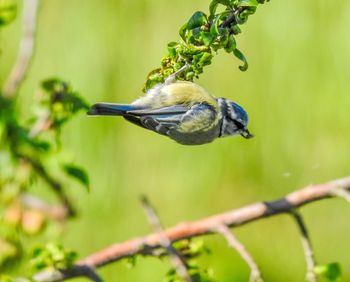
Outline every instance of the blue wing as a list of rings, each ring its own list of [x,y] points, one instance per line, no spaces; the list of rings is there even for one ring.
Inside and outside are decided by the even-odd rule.
[[[154,131],[163,135],[168,135],[169,131],[179,125],[184,115],[188,112],[188,108],[181,105],[177,105],[168,107],[156,109],[142,109],[127,111],[123,118],[129,121],[144,128]]]
[[[164,135],[169,135],[169,132],[174,131],[178,131],[184,133],[190,133],[203,130],[209,130],[214,125],[217,118],[217,113],[209,104],[197,104],[189,108],[179,105],[158,109],[148,109],[128,111],[124,118],[140,126]]]

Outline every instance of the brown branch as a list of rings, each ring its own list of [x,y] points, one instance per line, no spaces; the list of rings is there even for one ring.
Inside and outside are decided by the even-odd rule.
[[[259,268],[252,257],[245,248],[243,244],[231,233],[229,229],[226,225],[220,224],[212,231],[215,231],[219,233],[224,236],[230,246],[237,251],[240,255],[245,261],[249,267],[251,271],[250,280],[248,281],[253,282],[263,282]]]
[[[47,171],[42,164],[32,159],[28,159],[31,164],[33,168],[40,177],[50,186],[62,203],[67,210],[68,216],[72,217],[76,215],[76,212],[70,200],[63,190],[62,184],[51,176]]]
[[[23,17],[23,27],[22,36],[20,44],[19,51],[16,61],[12,69],[9,77],[4,87],[3,92],[4,97],[10,98],[14,98],[21,84],[25,77],[29,67],[33,54],[35,42],[36,23],[37,19],[38,4],[39,0],[24,0]]]
[[[73,269],[58,271],[60,270],[55,270],[45,271],[35,274],[32,278],[34,281],[39,282],[50,282],[61,281],[77,277],[85,277],[92,281],[97,282],[103,282],[103,281],[92,267],[88,266],[81,265],[77,265],[72,268]]]
[[[267,217],[284,213],[289,213],[294,209],[313,202],[332,197],[334,197],[333,193],[337,189],[350,190],[350,177],[340,179],[322,184],[309,186],[294,192],[279,200],[275,201],[262,203],[262,202],[257,203],[199,220],[186,223],[181,223],[171,228],[164,230],[164,234],[172,243],[179,240],[201,236],[207,234],[212,234],[214,228],[221,224],[232,228]],[[88,266],[93,268],[97,268],[124,258],[131,257],[140,254],[152,254],[154,250],[161,248],[161,236],[158,234],[149,234],[149,235],[129,240],[122,243],[112,245],[89,256],[78,262],[78,266]],[[52,282],[65,280],[65,276],[61,279],[53,280],[41,280],[40,282],[48,281]]]
[[[141,202],[149,221],[153,228],[155,233],[159,235],[160,239],[160,243],[162,247],[166,249],[170,257],[172,263],[178,275],[182,278],[187,282],[193,282],[192,278],[189,275],[187,269],[187,264],[185,260],[176,250],[172,245],[170,240],[165,235],[160,221],[158,217],[156,212],[146,197],[142,197]]]
[[[76,215],[76,212],[74,207],[69,198],[65,193],[62,184],[58,181],[52,176],[51,176],[42,164],[36,160],[23,154],[17,153],[17,157],[24,160],[25,161],[31,165],[33,169],[42,180],[46,182],[49,187],[55,192],[57,196],[60,200],[62,204],[66,209],[66,214],[68,217],[72,217]]]
[[[235,10],[231,12],[229,16],[227,18],[221,25],[222,28],[226,28],[230,26],[231,25],[236,25],[238,23],[238,19],[237,21],[239,14],[245,9],[240,8],[240,9]]]
[[[339,189],[335,189],[332,194],[335,196],[345,199],[346,201],[350,203],[350,192],[346,190],[338,188]]]
[[[47,110],[39,119],[33,126],[30,131],[29,136],[30,138],[34,138],[38,136],[41,133],[45,131],[47,131],[52,127],[53,123],[53,122],[50,118],[50,111]]]
[[[316,264],[315,257],[314,259],[314,254],[307,228],[302,217],[298,211],[292,209],[291,214],[294,218],[299,228],[301,235],[301,239],[304,251],[306,262],[307,267],[307,271],[306,280],[309,282],[317,282],[317,278],[315,273],[314,271]]]
[[[20,201],[22,205],[26,208],[37,210],[41,212],[50,218],[57,221],[61,221],[65,220],[68,216],[68,213],[67,208],[61,205],[53,205],[49,203],[44,202],[43,200],[27,193],[23,193],[20,198]]]

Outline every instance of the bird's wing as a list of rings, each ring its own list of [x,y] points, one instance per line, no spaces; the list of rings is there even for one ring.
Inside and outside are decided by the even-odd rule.
[[[152,115],[165,115],[178,114],[182,114],[186,113],[189,109],[188,107],[185,107],[181,105],[175,105],[173,106],[166,107],[155,109],[143,109],[133,110],[127,111],[128,114],[137,116]]]
[[[158,109],[147,109],[131,111],[128,111],[124,118],[140,126],[164,135],[169,135],[170,130],[174,129],[182,133],[188,133],[200,131],[210,130],[213,126],[217,125],[218,119],[218,114],[212,106],[203,103],[201,104],[196,104],[189,108],[179,105]]]
[[[183,116],[190,110],[188,108],[180,105],[176,105],[157,109],[145,109],[128,111],[124,116],[124,118],[133,123],[142,127],[156,132],[164,135],[168,135],[169,131],[180,124]]]
[[[191,107],[191,109],[185,113],[182,119],[181,124],[178,129],[178,131],[184,133],[191,132],[206,131],[211,129],[216,126],[219,121],[220,117],[218,113],[215,108],[210,105],[203,103],[197,104]]]

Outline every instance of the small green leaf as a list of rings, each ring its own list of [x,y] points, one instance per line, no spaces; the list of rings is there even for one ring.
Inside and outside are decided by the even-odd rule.
[[[245,57],[242,52],[238,49],[234,49],[233,52],[234,55],[243,62],[243,65],[238,67],[242,71],[246,71],[248,68],[248,63]]]
[[[210,33],[214,39],[215,38],[219,35],[218,23],[220,18],[220,15],[217,15],[213,21],[211,25],[210,32]]]
[[[73,251],[65,249],[62,245],[50,243],[45,246],[36,247],[32,252],[30,263],[32,273],[35,273],[40,270],[56,268],[57,269],[70,269],[74,264],[77,258],[77,253]]]
[[[214,18],[216,11],[217,8],[219,3],[218,0],[213,0],[210,4],[209,8],[210,14],[210,20]]]
[[[248,16],[254,14],[259,3],[258,4],[257,0],[242,0],[238,3],[237,8],[240,8],[242,11],[238,14],[239,24],[243,24],[244,23],[248,20]]]
[[[200,27],[207,23],[207,18],[206,14],[200,11],[196,11],[191,17],[187,23],[187,29],[190,30],[194,29],[195,28]]]
[[[9,0],[0,0],[0,27],[4,25],[8,24],[14,20],[16,16],[17,12],[17,7],[15,3],[13,1]]]
[[[212,57],[213,59],[213,55],[210,53],[205,52],[203,53],[202,53],[200,58],[198,62],[199,65],[204,66],[209,65],[211,62]]]
[[[176,47],[177,49],[178,43],[176,42],[170,42],[167,47],[168,49],[168,53],[171,58],[174,59],[177,57],[177,52]]]
[[[322,265],[317,265],[314,270],[315,274],[316,274],[320,277],[323,277],[327,279],[328,281],[332,282],[339,281],[337,280],[341,278],[341,269],[339,264],[337,263],[328,263],[330,264]]]
[[[135,256],[130,257],[126,258],[125,263],[126,267],[130,269],[133,268],[136,264],[136,259],[137,257]]]
[[[228,39],[227,43],[225,47],[225,51],[229,53],[234,52],[234,51],[236,48],[236,41],[234,35],[231,34],[228,38]]]
[[[86,172],[86,171],[81,168],[71,164],[68,164],[64,165],[64,171],[70,176],[76,179],[88,189],[89,189],[89,178]]]
[[[256,8],[258,5],[258,1],[256,0],[240,0],[237,5],[237,7],[252,7]]]
[[[188,28],[187,27],[187,23],[186,23],[180,28],[179,33],[179,34],[184,41],[186,40],[186,32]]]
[[[200,38],[205,46],[210,46],[211,42],[213,41],[213,37],[210,32],[208,32],[202,31],[200,34]]]

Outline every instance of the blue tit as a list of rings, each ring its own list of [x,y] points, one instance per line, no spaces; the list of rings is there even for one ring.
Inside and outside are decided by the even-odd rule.
[[[247,130],[248,116],[245,110],[237,104],[224,98],[215,98],[200,86],[192,82],[176,80],[177,72],[167,78],[165,82],[157,85],[146,93],[146,95],[129,104],[98,103],[92,106],[87,115],[114,116],[122,116],[127,120],[137,125],[163,135],[167,136],[181,144],[188,145],[197,145],[209,143],[218,138],[240,134],[247,139],[254,136]]]

